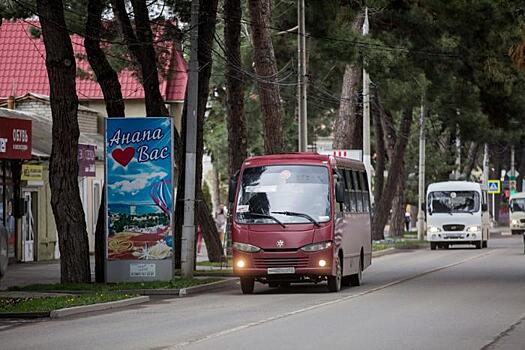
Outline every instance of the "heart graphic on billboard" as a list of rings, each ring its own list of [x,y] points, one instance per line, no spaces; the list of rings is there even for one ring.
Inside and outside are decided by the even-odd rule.
[[[112,151],[112,155],[113,159],[124,167],[128,165],[128,164],[132,159],[135,153],[135,149],[132,147],[128,147],[124,149],[123,150],[119,148],[115,149]]]

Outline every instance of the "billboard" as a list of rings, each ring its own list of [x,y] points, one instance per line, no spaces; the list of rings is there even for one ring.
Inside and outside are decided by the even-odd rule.
[[[0,117],[0,125],[3,125],[0,129],[0,159],[31,159],[32,151],[32,144],[31,140],[32,128],[31,120],[19,119]]]
[[[105,154],[106,168],[107,262],[108,281],[128,280],[171,279],[171,258],[173,254],[173,234],[172,230],[174,202],[173,197],[173,161],[172,120],[168,117],[156,117],[154,118],[111,118],[106,120]]]

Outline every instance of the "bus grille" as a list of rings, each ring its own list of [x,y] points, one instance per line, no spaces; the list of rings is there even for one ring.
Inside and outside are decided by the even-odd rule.
[[[286,258],[282,257],[270,258],[264,257],[266,258],[254,258],[254,263],[256,268],[263,268],[286,267],[298,267],[296,268],[304,267],[308,267],[309,257],[288,257]]]
[[[447,225],[443,225],[444,232],[445,231],[462,231],[465,229],[465,225],[455,224],[451,224]]]

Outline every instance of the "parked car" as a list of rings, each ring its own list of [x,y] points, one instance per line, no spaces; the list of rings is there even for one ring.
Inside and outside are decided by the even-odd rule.
[[[5,274],[7,269],[8,261],[8,236],[6,228],[0,223],[0,280]]]

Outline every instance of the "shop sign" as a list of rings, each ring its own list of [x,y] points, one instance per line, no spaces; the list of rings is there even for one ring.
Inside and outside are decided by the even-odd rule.
[[[42,181],[43,179],[43,165],[33,164],[24,164],[23,163],[22,168],[21,180],[26,181]]]
[[[31,120],[20,119],[0,117],[0,125],[3,125],[0,129],[0,159],[31,159],[32,148],[31,137]]]
[[[79,144],[78,147],[79,177],[95,177],[96,173],[95,152],[96,146],[92,145],[83,144]]]

